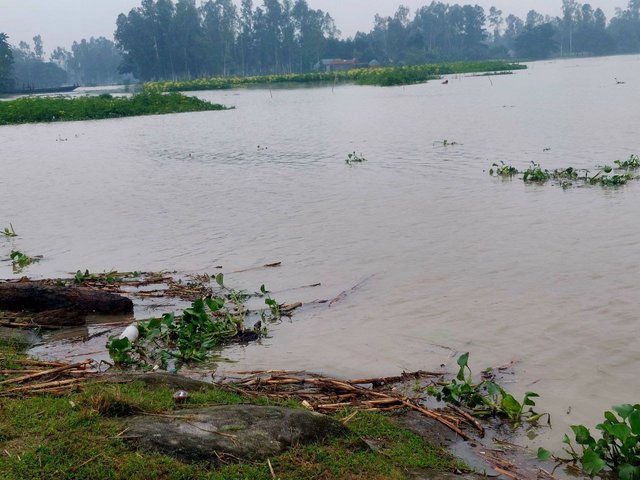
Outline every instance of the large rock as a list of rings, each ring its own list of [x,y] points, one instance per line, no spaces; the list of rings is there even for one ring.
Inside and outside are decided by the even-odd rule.
[[[212,463],[259,460],[282,453],[293,446],[317,442],[346,434],[348,430],[340,423],[326,416],[303,410],[284,408],[247,405],[231,405],[181,411],[167,416],[152,416],[132,417],[126,421],[128,429],[124,439],[132,445],[143,449],[152,450],[175,457],[185,462],[207,461]]]

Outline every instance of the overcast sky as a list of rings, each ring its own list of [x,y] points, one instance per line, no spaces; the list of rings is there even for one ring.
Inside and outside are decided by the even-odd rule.
[[[112,39],[117,15],[140,5],[140,0],[0,0],[0,32],[6,32],[10,37],[10,43],[16,44],[21,40],[31,41],[32,37],[38,34],[42,35],[46,52],[50,53],[58,44],[68,48],[73,41],[94,36],[104,36]],[[414,12],[417,7],[431,3],[431,0],[308,0],[310,7],[330,12],[344,36],[350,36],[359,31],[370,31],[375,14],[392,15],[400,4],[408,6]],[[444,3],[476,3],[488,10],[490,6],[495,6],[502,10],[505,16],[511,12],[524,18],[528,10],[533,9],[543,14],[560,15],[562,0],[477,0],[476,2],[468,1],[450,1]],[[625,8],[629,0],[591,0],[594,9],[599,7],[603,9],[609,19],[614,13],[616,7]],[[254,0],[254,4],[262,4],[261,0]]]

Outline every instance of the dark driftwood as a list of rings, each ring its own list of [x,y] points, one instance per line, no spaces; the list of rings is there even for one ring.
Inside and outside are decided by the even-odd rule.
[[[133,304],[131,300],[120,295],[78,287],[53,287],[45,286],[37,282],[17,282],[15,283],[0,283],[0,310],[17,311],[46,312],[54,310],[65,310],[64,315],[69,315],[70,311],[82,313],[115,314],[127,314],[133,312]]]

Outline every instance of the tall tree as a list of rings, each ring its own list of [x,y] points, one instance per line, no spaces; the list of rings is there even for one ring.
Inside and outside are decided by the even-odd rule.
[[[12,83],[12,76],[11,76],[13,61],[13,55],[8,40],[8,36],[4,33],[0,32],[0,91],[11,89]]]

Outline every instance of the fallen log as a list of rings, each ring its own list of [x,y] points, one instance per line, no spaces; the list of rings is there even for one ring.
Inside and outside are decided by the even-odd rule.
[[[32,312],[63,311],[63,315],[69,315],[69,310],[85,314],[91,313],[106,314],[127,314],[133,312],[133,304],[130,299],[113,293],[99,291],[81,287],[52,287],[43,285],[38,282],[11,282],[7,283],[0,283],[0,310],[17,311],[27,310]]]

